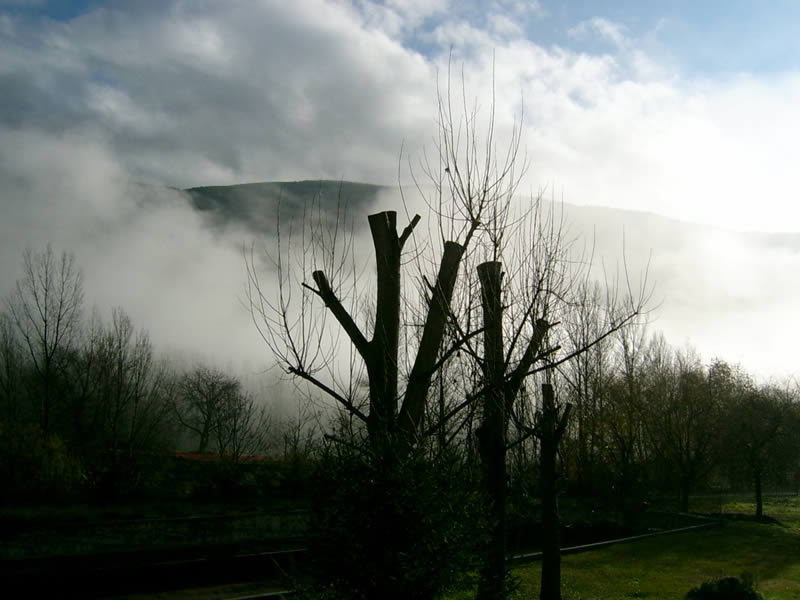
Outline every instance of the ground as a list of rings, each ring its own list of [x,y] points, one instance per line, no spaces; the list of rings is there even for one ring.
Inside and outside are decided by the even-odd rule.
[[[751,502],[731,499],[722,502],[722,512],[726,515],[723,527],[691,532],[660,536],[589,552],[564,556],[562,560],[562,592],[565,600],[609,600],[639,598],[662,600],[682,599],[689,590],[705,581],[730,575],[739,576],[746,572],[754,575],[757,590],[768,600],[800,599],[800,497],[770,498],[765,505],[765,514],[772,518],[759,523],[748,516],[754,514],[755,508]],[[514,570],[521,583],[517,598],[539,598],[540,563],[536,562]],[[467,600],[471,595],[452,595],[451,600]],[[732,518],[739,514],[747,518]]]

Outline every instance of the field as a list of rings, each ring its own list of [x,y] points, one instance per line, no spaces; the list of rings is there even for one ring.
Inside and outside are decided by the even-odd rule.
[[[724,526],[699,531],[654,537],[590,552],[563,556],[562,561],[562,595],[567,600],[585,600],[641,598],[654,599],[682,599],[691,588],[708,580],[730,575],[739,576],[746,572],[755,578],[757,589],[769,600],[800,599],[800,497],[768,498],[764,512],[775,521],[757,522],[748,516],[754,514],[754,505],[746,501],[729,500],[722,503],[722,511],[726,516]],[[540,563],[536,562],[513,571],[521,583],[517,598],[539,598]],[[454,600],[470,596],[453,595]]]

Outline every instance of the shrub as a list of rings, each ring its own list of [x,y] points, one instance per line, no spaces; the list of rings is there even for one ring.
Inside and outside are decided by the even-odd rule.
[[[309,548],[312,559],[315,584],[312,597],[364,599],[428,599],[440,597],[445,591],[467,585],[467,573],[473,566],[475,544],[480,541],[479,504],[455,461],[441,460],[434,463],[418,455],[392,461],[391,465],[381,464],[366,452],[333,448],[322,455],[314,482]]]
[[[734,577],[727,577],[719,579],[715,581],[705,582],[699,587],[693,588],[686,596],[687,599],[694,600],[761,600],[762,596],[754,589],[754,585],[752,577],[746,574],[741,579]]]
[[[82,477],[80,464],[68,450],[60,438],[55,435],[47,435],[36,425],[15,425],[0,421],[0,493],[0,502],[41,501],[57,501],[73,494]]]

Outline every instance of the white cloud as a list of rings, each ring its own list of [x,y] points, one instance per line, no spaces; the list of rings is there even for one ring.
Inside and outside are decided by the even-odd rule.
[[[549,12],[542,4],[539,0],[493,0],[491,12],[498,13],[507,13],[511,17],[521,17],[530,15],[538,19],[542,19],[549,16]]]
[[[498,35],[502,37],[519,37],[524,33],[521,25],[505,14],[493,12],[489,14],[488,19],[489,27]]]
[[[627,31],[625,26],[619,23],[615,23],[600,17],[594,17],[594,18],[584,21],[573,27],[568,30],[568,36],[579,38],[594,34],[598,35],[600,38],[612,43],[619,48],[623,48],[629,45],[629,40]]]

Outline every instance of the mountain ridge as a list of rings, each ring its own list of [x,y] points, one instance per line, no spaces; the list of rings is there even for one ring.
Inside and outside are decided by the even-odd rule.
[[[401,187],[345,180],[308,179],[293,181],[265,181],[226,185],[189,187],[181,190],[189,196],[193,208],[211,217],[213,222],[220,225],[233,220],[257,232],[273,231],[279,205],[282,215],[291,218],[301,217],[309,201],[320,200],[320,206],[332,211],[341,201],[352,212],[366,212],[373,208],[379,193],[398,192]],[[583,205],[564,202],[563,207],[569,223],[575,221],[583,225],[628,225],[640,228],[679,229],[685,234],[689,229],[697,233],[708,231],[743,237],[762,246],[800,250],[800,232],[766,232],[733,230],[711,224],[695,223],[649,211],[616,207]],[[401,206],[391,208],[399,211]]]

